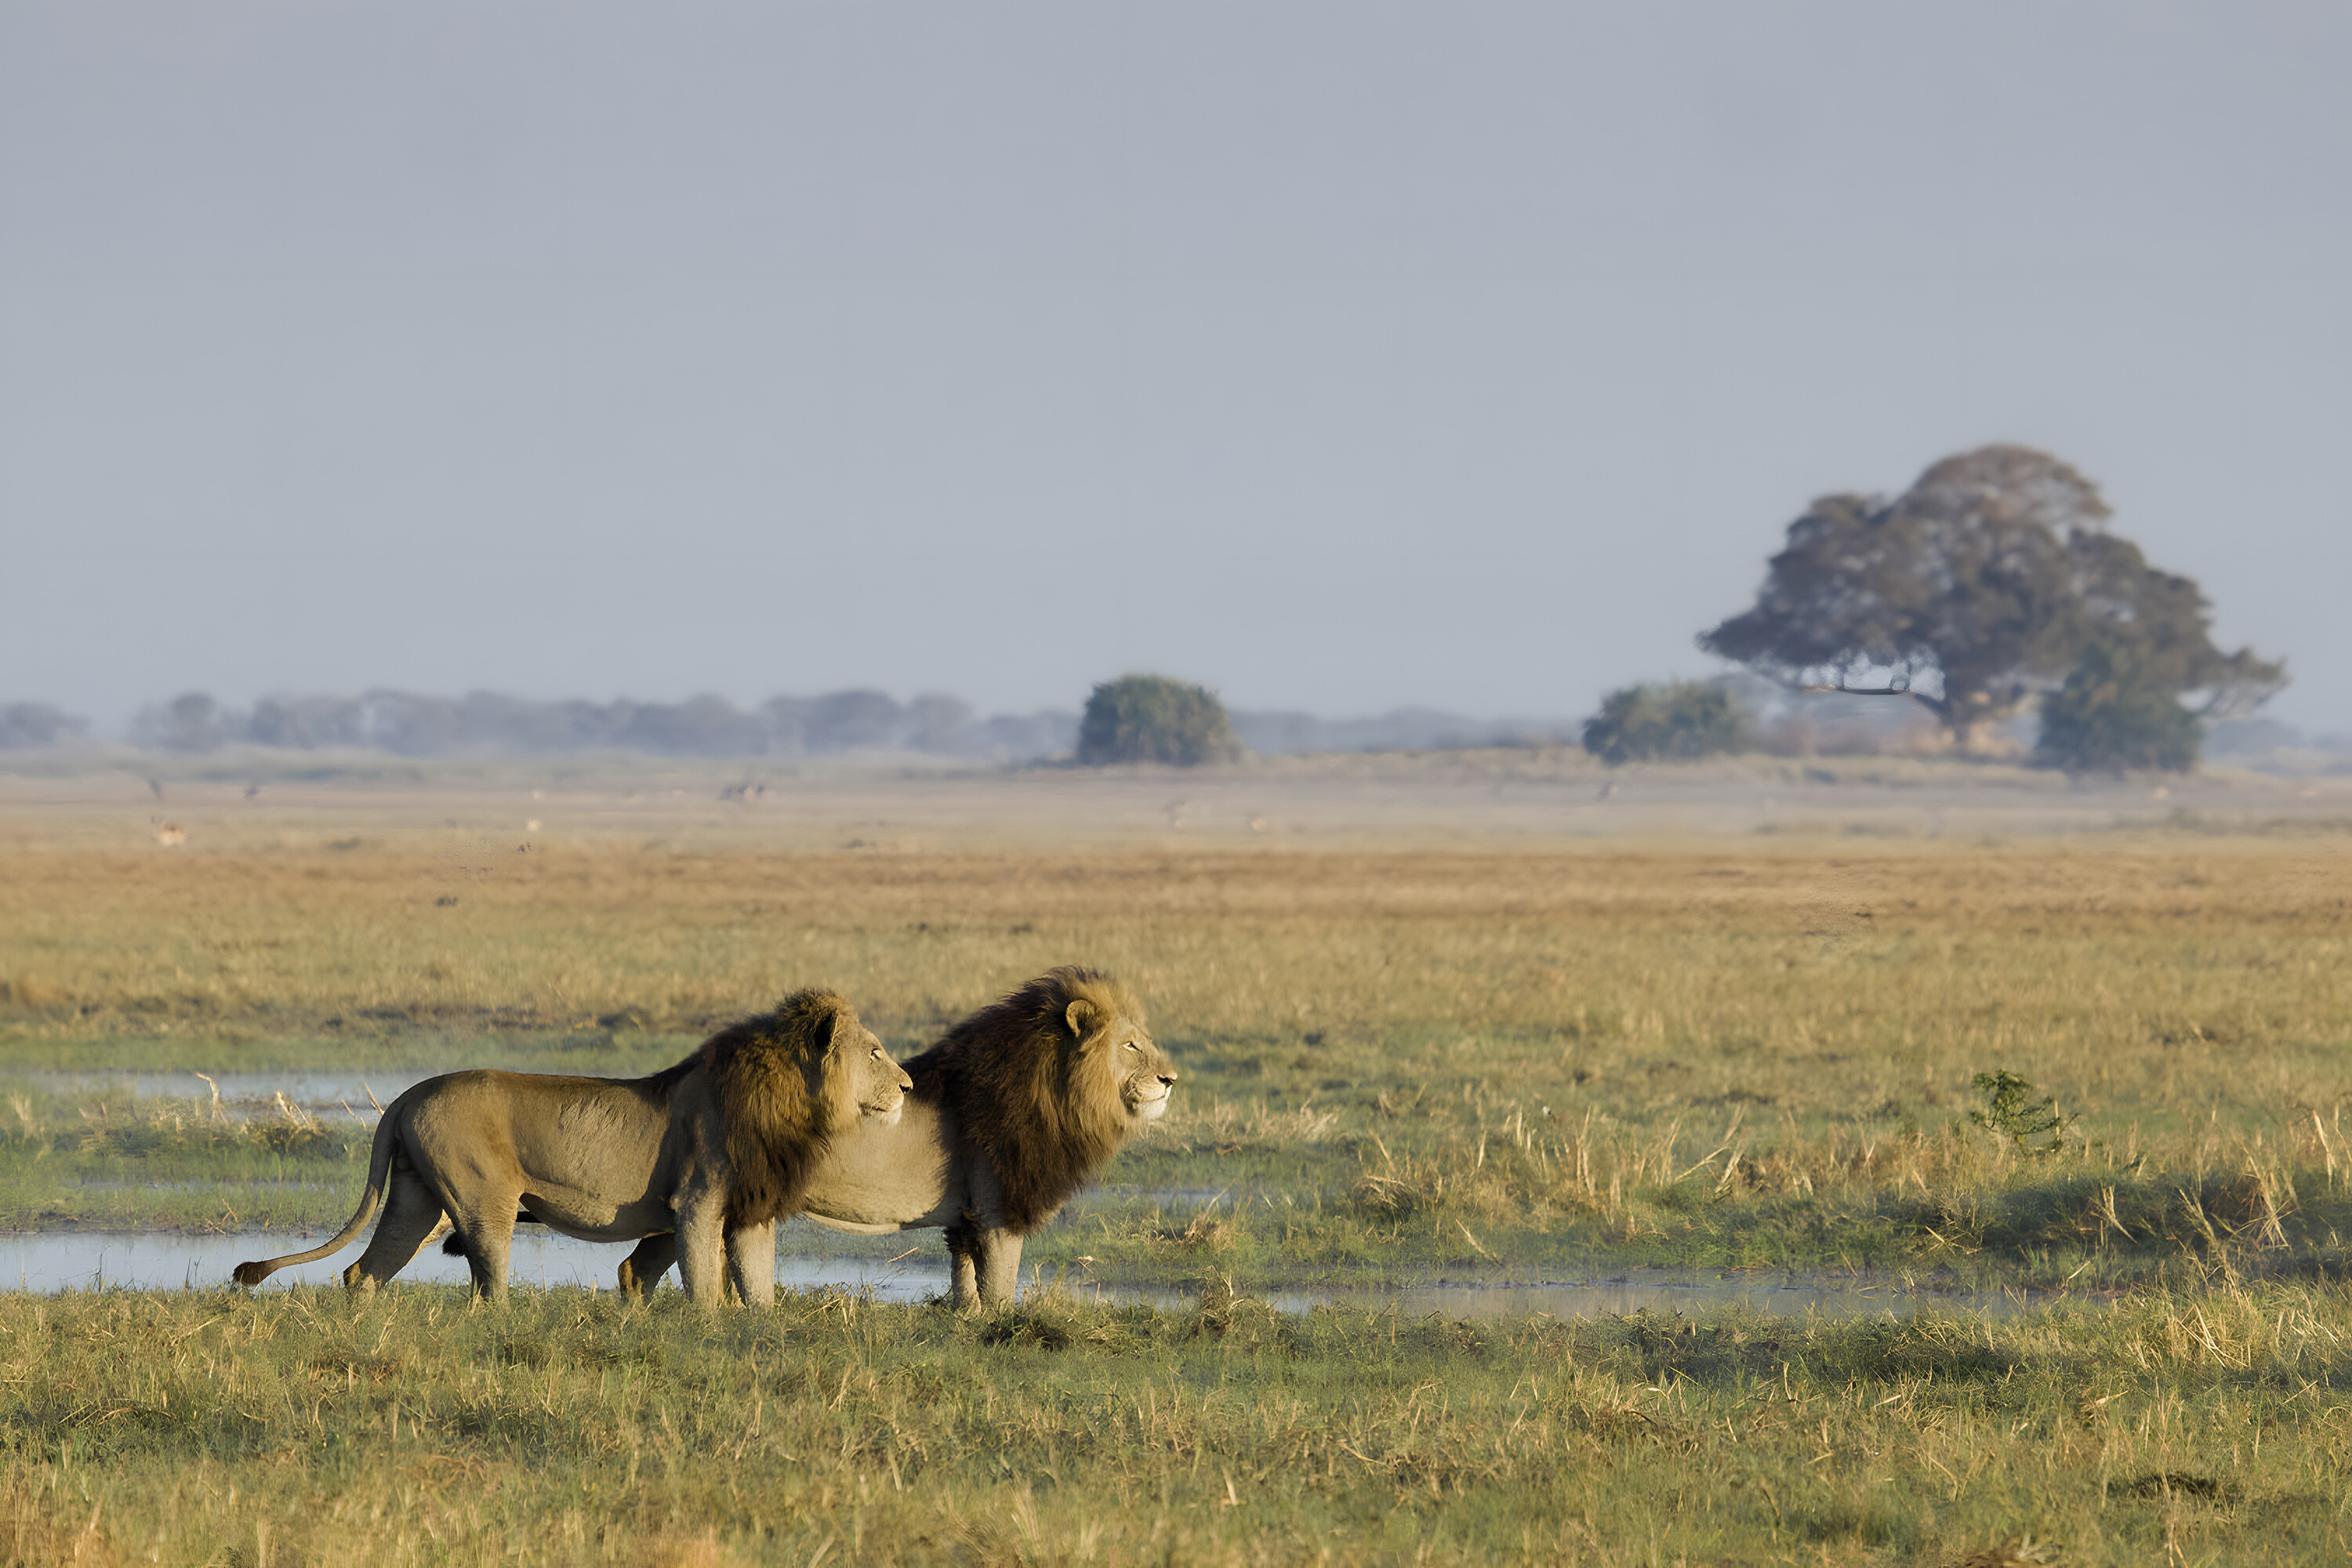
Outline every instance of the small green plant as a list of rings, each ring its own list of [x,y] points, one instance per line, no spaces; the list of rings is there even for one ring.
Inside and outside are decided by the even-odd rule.
[[[1599,714],[1585,722],[1582,732],[1583,749],[1613,765],[1634,760],[1686,760],[1745,749],[1748,740],[1745,718],[1722,685],[1706,682],[1676,682],[1658,685],[1637,685],[1609,693]]]
[[[1132,675],[1097,685],[1090,694],[1081,723],[1076,760],[1087,765],[1156,763],[1187,766],[1236,760],[1244,751],[1219,699],[1202,687],[1153,675]]]
[[[1976,1075],[1971,1083],[1983,1096],[1986,1103],[1967,1112],[1971,1123],[2010,1139],[2020,1150],[2036,1153],[2053,1152],[2062,1145],[2064,1131],[2076,1118],[2061,1116],[2054,1108],[2054,1096],[2032,1100],[2035,1086],[2024,1077],[2002,1069]],[[2033,1144],[2028,1141],[2048,1133],[2050,1140],[2046,1144]]]

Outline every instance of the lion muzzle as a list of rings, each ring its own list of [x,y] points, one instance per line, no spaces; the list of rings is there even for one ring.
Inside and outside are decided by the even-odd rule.
[[[913,1079],[903,1068],[892,1064],[897,1082],[889,1088],[887,1098],[878,1097],[859,1106],[861,1116],[875,1119],[882,1127],[892,1128],[898,1126],[902,1119],[905,1099],[913,1087]]]
[[[1138,1082],[1133,1086],[1134,1100],[1130,1113],[1145,1121],[1156,1121],[1166,1113],[1172,1097],[1172,1078],[1163,1077],[1153,1082]]]

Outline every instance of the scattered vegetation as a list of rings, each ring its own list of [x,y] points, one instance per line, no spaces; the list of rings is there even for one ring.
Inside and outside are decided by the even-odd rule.
[[[1188,766],[1236,760],[1244,751],[1221,700],[1203,687],[1153,675],[1130,675],[1096,686],[1089,697],[1078,729],[1077,761],[1089,765],[1147,763]]]
[[[0,1115],[0,1229],[26,1230],[87,1226],[109,1229],[227,1230],[324,1223],[338,1204],[348,1211],[364,1174],[373,1118],[352,1112],[335,1121],[324,1121],[282,1100],[250,1115],[231,1115],[202,1100],[140,1099],[118,1089],[94,1096],[15,1089]]]

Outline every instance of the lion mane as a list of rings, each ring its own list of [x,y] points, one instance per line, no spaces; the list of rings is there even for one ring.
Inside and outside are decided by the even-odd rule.
[[[1048,972],[965,1018],[937,1044],[904,1064],[920,1096],[951,1110],[965,1136],[990,1158],[1002,1190],[1005,1228],[1023,1237],[1034,1231],[1092,1179],[1119,1149],[1133,1127],[1134,1103],[1124,1091],[1115,1058],[1108,1051],[1083,1052],[1078,1046],[1088,1036],[1125,1022],[1139,1033],[1146,1022],[1139,1004],[1123,984],[1093,968],[1067,964]],[[1159,1067],[1167,1059],[1152,1047]]]
[[[350,1243],[381,1208],[383,1217],[361,1258],[343,1273],[347,1288],[368,1289],[394,1276],[447,1218],[454,1229],[451,1249],[467,1259],[479,1295],[504,1295],[513,1226],[530,1221],[585,1240],[625,1240],[677,1232],[690,1294],[715,1305],[722,1292],[721,1262],[745,1301],[772,1300],[773,1275],[733,1245],[738,1233],[767,1229],[799,1209],[833,1140],[866,1121],[895,1125],[911,1081],[836,993],[811,988],[792,994],[778,1009],[720,1030],[683,1061],[643,1079],[621,1079],[479,1070],[446,1075],[416,1084],[395,1100],[377,1126],[360,1207],[338,1237],[308,1252],[239,1264],[233,1278],[252,1287],[280,1268],[325,1257]]]
[[[856,1124],[860,1110],[849,1075],[826,1072],[826,1047],[840,1019],[857,1026],[856,1016],[846,1000],[828,990],[812,988],[796,993],[772,1012],[739,1022],[713,1036],[686,1060],[654,1077],[677,1081],[698,1068],[709,1075],[713,1100],[722,1121],[730,1177],[726,1212],[727,1228],[765,1223],[797,1212],[810,1181],[835,1133]]]

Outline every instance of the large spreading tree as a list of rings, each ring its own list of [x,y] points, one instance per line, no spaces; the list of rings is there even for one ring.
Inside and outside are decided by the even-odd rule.
[[[1753,606],[1699,636],[1700,647],[1799,689],[1906,696],[1927,707],[1959,749],[1973,749],[1990,729],[2087,668],[2127,671],[2134,692],[2155,692],[2192,716],[2221,717],[2251,710],[2284,684],[2284,666],[2243,648],[2225,654],[2210,638],[2210,606],[2194,580],[2151,568],[2137,545],[2105,530],[2109,510],[2093,483],[2064,462],[2031,447],[1994,446],[1945,458],[1894,500],[1843,494],[1822,498],[1791,525]]]

